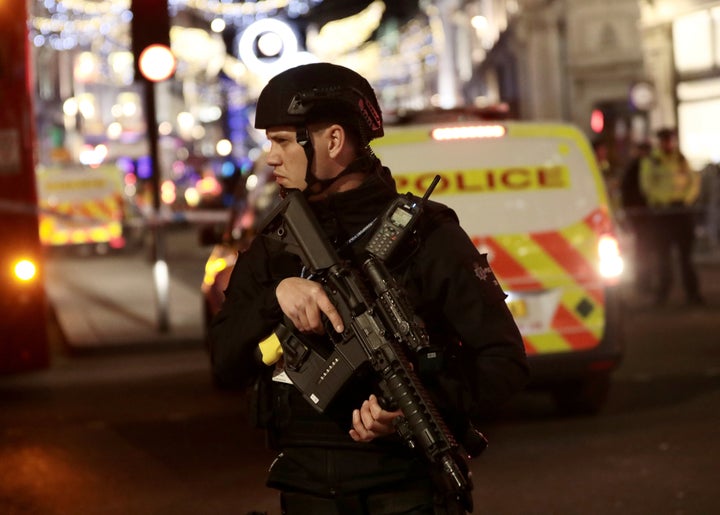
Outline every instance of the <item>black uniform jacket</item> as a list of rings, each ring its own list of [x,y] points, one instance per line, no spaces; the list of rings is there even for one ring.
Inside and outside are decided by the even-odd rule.
[[[389,265],[396,278],[405,289],[416,312],[423,320],[433,345],[445,350],[444,371],[423,376],[424,384],[453,430],[461,431],[467,420],[481,421],[527,383],[528,371],[522,339],[504,300],[505,295],[495,278],[485,256],[480,254],[459,224],[454,212],[441,204],[429,201],[418,225],[417,236],[400,249]],[[371,483],[418,473],[416,459],[397,438],[378,439],[372,443],[354,443],[349,436],[352,409],[357,409],[373,388],[359,386],[335,403],[332,412],[322,415],[315,413],[300,396],[284,385],[273,383],[271,397],[283,406],[270,406],[267,424],[276,436],[272,439],[282,450],[286,463],[273,469],[270,483],[283,484],[319,493],[328,492],[309,483],[323,483],[330,467],[317,453],[329,449],[341,449],[367,458],[353,460],[353,466],[333,471],[335,477],[328,482],[341,483],[351,490]],[[256,359],[256,345],[268,336],[283,318],[274,290],[283,278],[301,275],[302,263],[298,257],[282,251],[277,242],[261,236],[256,238],[248,250],[239,255],[227,289],[224,305],[212,322],[210,333],[213,370],[220,384],[242,388],[254,384],[258,377],[269,377],[271,369]],[[388,170],[378,164],[359,188],[329,196],[326,200],[311,203],[321,225],[342,257],[349,259],[368,242],[369,232],[348,245],[398,194]],[[294,469],[314,466],[320,469],[309,472]],[[348,463],[347,454],[337,463]],[[300,476],[309,474],[310,479],[296,480]]]

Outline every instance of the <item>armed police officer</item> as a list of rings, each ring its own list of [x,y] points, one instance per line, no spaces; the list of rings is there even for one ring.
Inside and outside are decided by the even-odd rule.
[[[269,443],[280,452],[269,473],[268,485],[279,490],[283,514],[320,514],[462,513],[466,510],[437,486],[437,471],[399,437],[397,429],[402,412],[379,401],[372,375],[358,376],[322,414],[310,406],[282,372],[283,359],[268,367],[276,358],[268,358],[267,339],[284,319],[301,336],[329,340],[328,331],[344,332],[346,323],[319,282],[310,277],[300,258],[262,233],[238,258],[227,289],[224,305],[213,321],[210,330],[213,370],[220,385],[255,388],[258,422],[267,429]],[[443,419],[458,441],[471,452],[483,439],[471,426],[483,422],[526,383],[529,375],[522,339],[485,255],[480,255],[460,225],[454,212],[442,204],[428,201],[414,232],[386,264],[422,321],[440,365],[412,364]],[[359,266],[379,218],[389,204],[399,197],[392,176],[370,149],[369,142],[384,135],[381,110],[371,85],[360,75],[346,67],[317,62],[283,71],[267,84],[258,100],[254,127],[264,129],[271,144],[267,160],[282,191],[302,190],[321,228],[339,256]]]

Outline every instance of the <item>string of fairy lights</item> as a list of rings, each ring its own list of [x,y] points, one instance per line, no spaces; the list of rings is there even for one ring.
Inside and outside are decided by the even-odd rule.
[[[492,19],[485,16],[487,2],[468,2],[463,13],[454,13],[450,20],[435,2],[422,1],[419,16],[401,26],[390,24],[382,26],[387,0],[374,0],[360,13],[316,27],[310,23],[302,37],[302,44],[292,21],[310,12],[325,0],[168,0],[169,16],[174,17],[186,13],[207,21],[208,29],[185,26],[181,23],[171,29],[172,48],[178,60],[176,76],[181,79],[198,77],[204,80],[213,80],[221,70],[225,75],[253,92],[282,68],[312,60],[326,60],[349,66],[375,82],[387,87],[395,102],[407,103],[411,97],[425,103],[423,94],[426,77],[437,72],[437,61],[447,45],[444,25],[453,24],[463,36],[466,49],[471,49],[472,62],[480,62],[498,37],[500,29],[506,26],[506,17],[517,11],[517,0],[506,0],[507,13],[503,11]],[[33,0],[30,33],[33,44],[39,49],[91,54],[97,60],[100,78],[114,83],[131,81],[131,64],[127,64],[131,40],[132,0]],[[238,33],[231,49],[221,36],[229,26]],[[442,86],[443,90],[454,91],[456,79],[441,73],[450,84]],[[462,81],[470,77],[471,63],[464,58]],[[377,67],[381,58],[387,66]]]
[[[92,0],[36,0],[32,6],[32,15],[30,23],[31,37],[35,47],[47,46],[57,50],[69,50],[100,45],[94,49],[100,52],[129,47],[128,25],[132,17],[131,8],[131,0],[115,0],[111,2]],[[171,17],[181,10],[191,10],[209,20],[220,19],[226,23],[241,27],[246,26],[258,19],[282,14],[292,19],[306,14],[324,0],[259,0],[255,2],[243,2],[237,3],[232,0],[168,0],[168,6]]]

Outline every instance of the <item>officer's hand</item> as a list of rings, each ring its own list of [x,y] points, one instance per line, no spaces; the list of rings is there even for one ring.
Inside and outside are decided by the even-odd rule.
[[[326,294],[321,285],[316,282],[295,277],[282,280],[276,289],[276,296],[283,312],[299,331],[307,333],[313,332],[321,335],[324,331],[321,314],[325,314],[337,332],[342,332],[344,328],[341,316]]]
[[[350,429],[349,433],[352,439],[357,442],[369,442],[378,437],[388,435],[395,432],[393,421],[396,417],[401,416],[402,412],[399,410],[391,412],[384,410],[379,404],[375,395],[370,395],[369,399],[364,401],[360,409],[354,410],[352,415],[353,429]]]

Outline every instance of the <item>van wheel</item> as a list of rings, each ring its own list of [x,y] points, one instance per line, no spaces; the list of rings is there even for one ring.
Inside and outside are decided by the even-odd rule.
[[[596,373],[580,379],[565,382],[554,388],[552,393],[557,407],[562,414],[569,415],[593,415],[598,413],[604,405],[607,399],[610,387],[610,372]]]

